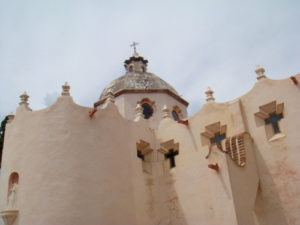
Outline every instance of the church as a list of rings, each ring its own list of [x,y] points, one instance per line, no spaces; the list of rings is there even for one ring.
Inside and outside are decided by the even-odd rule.
[[[20,97],[20,102],[15,115],[8,115],[5,124],[5,133],[2,153],[0,187],[0,215],[5,225],[220,225],[300,225],[300,141],[299,137],[300,119],[300,74],[291,75],[281,80],[273,80],[267,77],[264,68],[260,66],[255,69],[257,80],[252,89],[244,95],[227,102],[216,102],[212,90],[208,88],[206,92],[206,102],[196,114],[187,115],[188,102],[180,96],[176,89],[159,77],[147,70],[148,61],[134,50],[134,54],[124,62],[125,74],[107,85],[92,107],[86,107],[76,104],[72,97],[72,90],[68,83],[63,84],[61,95],[53,105],[41,110],[31,110],[29,103],[29,96],[24,92]]]

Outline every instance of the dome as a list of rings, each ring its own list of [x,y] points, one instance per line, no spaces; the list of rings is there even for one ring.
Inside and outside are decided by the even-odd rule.
[[[181,98],[175,89],[169,84],[163,80],[159,77],[152,73],[147,72],[147,65],[148,61],[141,56],[139,56],[137,52],[133,52],[135,53],[128,59],[124,61],[124,66],[126,70],[126,74],[114,80],[106,86],[100,96],[99,100],[94,104],[97,106],[103,103],[107,97],[110,92],[116,97],[124,93],[156,93],[154,92],[166,93],[170,95],[178,100],[187,106],[188,102]]]
[[[127,72],[126,74],[116,79],[106,86],[102,93],[100,97],[100,100],[106,98],[108,92],[112,92],[114,95],[118,95],[119,92],[124,91],[130,91],[135,92],[133,91],[139,92],[144,91],[146,92],[150,90],[152,91],[159,90],[168,90],[177,95],[178,95],[177,91],[169,84],[157,76],[152,73],[145,72],[141,73],[133,72]]]

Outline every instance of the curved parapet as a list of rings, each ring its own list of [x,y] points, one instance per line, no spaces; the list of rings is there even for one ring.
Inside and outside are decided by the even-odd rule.
[[[52,105],[45,109],[34,111],[28,110],[23,104],[18,108],[15,118],[12,122],[7,124],[1,179],[0,206],[2,210],[6,208],[8,198],[9,178],[12,172],[19,173],[19,179],[16,203],[19,215],[13,225],[28,224],[40,224],[47,225],[60,224],[64,225],[85,224],[138,224],[134,209],[139,207],[140,202],[135,201],[134,179],[136,171],[133,167],[141,166],[136,156],[136,143],[139,139],[153,136],[152,131],[123,118],[113,102],[108,102],[105,108],[98,109],[91,118],[89,112],[93,109],[76,105],[70,96],[64,94]],[[8,219],[13,217],[8,212],[2,211],[0,215]]]
[[[235,198],[236,216],[241,224],[253,224],[252,217],[258,222],[269,221],[273,224],[298,224],[300,220],[296,207],[300,204],[299,195],[300,183],[296,177],[300,175],[300,168],[297,160],[300,156],[299,149],[299,132],[300,122],[298,118],[300,113],[300,84],[300,73],[285,79],[273,80],[266,77],[262,68],[258,68],[258,80],[250,91],[236,99],[226,102],[209,101],[201,107],[199,111],[188,119],[188,125],[180,133],[175,131],[175,125],[168,124],[168,127],[164,126],[164,135],[171,133],[178,139],[180,144],[188,146],[186,151],[190,152],[193,147],[204,160],[207,155],[206,161],[208,165],[218,165],[217,175],[223,178],[227,188],[231,185],[230,191]],[[235,135],[246,132],[250,134],[253,140],[252,153],[252,162],[248,161],[250,154],[246,151],[241,153],[241,159],[237,159],[240,141]],[[235,159],[243,166],[244,154],[248,162],[242,168],[232,165],[231,159],[226,163],[219,148],[221,143],[227,143],[230,154],[225,156]],[[251,188],[251,197],[243,199],[242,195],[236,196],[235,192],[244,185]],[[249,210],[240,211],[238,205],[244,205],[245,201],[250,204]],[[259,178],[259,189],[257,185],[257,173]],[[252,167],[248,175],[247,168]],[[211,190],[218,190],[214,186]],[[249,179],[244,179],[246,174]],[[226,193],[226,187],[222,190]],[[252,211],[254,207],[254,215]]]

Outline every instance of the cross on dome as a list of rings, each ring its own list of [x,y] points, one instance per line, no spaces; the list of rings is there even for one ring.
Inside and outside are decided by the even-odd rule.
[[[135,42],[134,42],[129,46],[132,47],[133,47],[134,51],[135,56],[137,54],[136,47],[139,43]]]

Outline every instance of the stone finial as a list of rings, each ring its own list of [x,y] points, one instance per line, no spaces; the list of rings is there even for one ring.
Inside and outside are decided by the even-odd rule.
[[[138,104],[136,107],[136,112],[137,116],[139,116],[143,117],[143,106],[142,108],[141,104]]]
[[[163,114],[163,118],[169,118],[170,117],[169,112],[169,110],[167,106],[165,104],[162,110]]]
[[[107,94],[107,96],[106,101],[109,102],[114,103],[115,102],[115,98],[113,92],[111,91],[110,90]]]
[[[143,111],[143,106],[142,108],[141,104],[139,104],[137,105],[135,111],[136,109],[136,116],[135,121],[139,121],[139,120],[144,118]]]
[[[70,91],[69,93],[70,87],[69,85],[66,81],[63,86],[62,84],[62,90],[63,90],[61,94],[63,96],[70,96]]]
[[[205,92],[206,96],[206,100],[207,102],[211,102],[215,101],[215,99],[213,95],[214,92],[209,86]]]
[[[20,101],[19,105],[23,105],[27,106],[30,104],[28,102],[29,96],[25,91],[24,93],[20,95],[20,97],[21,101]]]
[[[267,76],[263,73],[265,73],[265,69],[261,66],[258,65],[255,70],[255,71],[257,75],[257,80],[265,79],[266,77]]]
[[[9,123],[13,121],[15,116],[12,112],[11,113],[7,115],[8,119],[7,123],[8,122]]]

